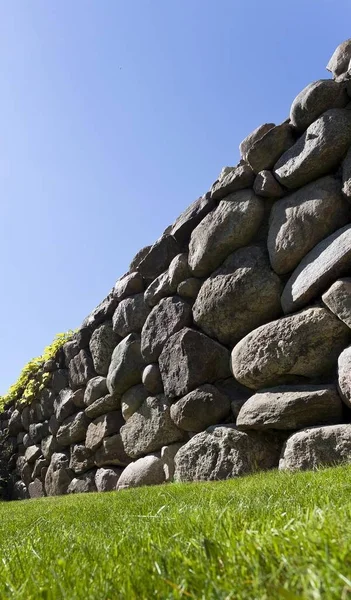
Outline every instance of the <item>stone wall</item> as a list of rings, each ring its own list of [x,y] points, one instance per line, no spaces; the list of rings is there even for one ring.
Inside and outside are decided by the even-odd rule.
[[[144,248],[133,258],[128,273],[119,279],[105,300],[85,319],[77,334],[42,369],[51,373],[50,381],[31,406],[17,402],[0,415],[0,424],[14,450],[7,469],[16,478],[12,497],[22,497],[107,490],[177,481],[226,479],[265,468],[304,469],[351,460],[351,278],[351,160],[351,39],[339,47],[327,65],[334,78],[312,82],[293,101],[288,119],[280,125],[262,124],[240,144],[242,159],[237,166],[224,168],[209,192],[194,202],[151,247]]]

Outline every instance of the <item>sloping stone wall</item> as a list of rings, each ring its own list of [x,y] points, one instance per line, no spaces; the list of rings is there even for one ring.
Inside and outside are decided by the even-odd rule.
[[[283,124],[263,124],[240,144],[242,159],[237,166],[224,168],[209,192],[194,202],[162,235],[153,246],[142,249],[132,260],[128,273],[119,279],[107,297],[84,321],[76,336],[43,369],[52,374],[49,384],[29,407],[17,402],[0,415],[0,425],[14,448],[8,468],[16,479],[12,496],[23,497],[118,489],[134,486],[180,481],[225,479],[261,469],[304,469],[351,460],[351,63],[351,39],[338,48],[327,66],[334,77],[309,84],[292,103],[289,117]]]

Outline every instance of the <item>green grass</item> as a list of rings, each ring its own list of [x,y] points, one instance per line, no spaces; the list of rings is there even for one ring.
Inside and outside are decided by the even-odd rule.
[[[351,599],[351,467],[347,466],[310,473],[291,474],[272,472],[225,482],[171,485],[122,491],[117,493],[80,495],[0,504],[0,599],[92,600],[109,599],[231,599],[235,600],[310,599]]]

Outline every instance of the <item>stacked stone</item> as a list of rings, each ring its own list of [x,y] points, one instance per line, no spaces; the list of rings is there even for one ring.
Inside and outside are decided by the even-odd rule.
[[[292,103],[289,119],[279,125],[271,123],[260,126],[240,144],[241,160],[237,166],[224,168],[209,192],[194,202],[152,246],[142,249],[102,303],[87,317],[73,340],[44,368],[53,372],[50,383],[29,407],[17,403],[0,416],[0,427],[8,431],[15,450],[11,465],[18,479],[14,492],[19,497],[108,490],[177,481],[225,479],[258,470],[311,468],[351,460],[351,269],[351,39],[338,47],[328,66],[335,79],[317,81],[306,87]]]

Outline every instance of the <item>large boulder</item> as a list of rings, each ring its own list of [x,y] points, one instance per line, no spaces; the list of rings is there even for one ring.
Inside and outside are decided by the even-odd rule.
[[[184,433],[178,429],[172,420],[170,414],[170,406],[168,400],[162,395],[155,397],[148,397],[138,410],[133,414],[123,426],[120,431],[125,451],[131,458],[137,458],[141,455],[160,450],[162,446],[183,440],[184,438]]]
[[[265,134],[275,127],[275,123],[267,123],[258,127],[254,130],[241,142],[239,146],[239,150],[243,160],[246,160],[250,150],[259,140],[263,138]]]
[[[140,407],[146,399],[150,394],[143,384],[139,384],[130,388],[122,395],[121,400],[121,407],[123,418],[127,421]]]
[[[62,423],[65,419],[72,415],[76,412],[77,408],[73,400],[73,392],[68,388],[61,391],[57,397],[54,402],[54,414],[56,418],[58,423]]]
[[[325,305],[340,319],[351,328],[351,278],[344,278],[338,280],[322,295],[322,299]]]
[[[65,494],[67,493],[68,487],[72,479],[73,475],[72,471],[69,468],[69,459],[67,453],[54,453],[51,458],[51,461],[45,477],[45,491],[48,496],[53,496]]]
[[[127,455],[124,449],[122,439],[120,434],[118,433],[103,439],[102,445],[98,448],[95,454],[95,466],[100,467],[113,465],[120,466],[126,466],[131,462],[131,458]]]
[[[106,297],[84,320],[78,333],[76,336],[77,341],[81,348],[88,346],[92,331],[98,327],[102,323],[111,318],[117,305],[118,301],[113,289]]]
[[[70,387],[74,390],[81,387],[85,386],[89,380],[96,375],[92,359],[89,353],[85,350],[81,350],[69,363],[69,379]]]
[[[232,168],[214,183],[211,189],[211,198],[218,201],[235,192],[247,188],[251,188],[253,184],[255,176],[251,167],[245,162],[245,161],[241,161],[237,166]]]
[[[144,361],[141,354],[140,345],[140,335],[132,333],[122,340],[115,349],[113,353],[107,377],[107,386],[111,395],[121,395],[131,387],[141,382],[142,376],[142,371],[145,365]]]
[[[237,418],[236,425],[241,430],[264,430],[268,429],[287,430],[295,430],[314,425],[323,425],[341,422],[343,413],[341,399],[334,385],[319,386],[315,385],[300,385],[296,386],[282,386],[264,390],[253,395],[243,405]]]
[[[210,384],[204,384],[186,395],[173,404],[170,409],[171,418],[178,427],[183,430],[193,432],[198,432],[202,431],[211,425],[223,422],[227,418],[230,413],[230,401],[228,397],[220,392],[216,387]]]
[[[334,52],[327,65],[327,70],[331,72],[334,78],[337,82],[346,80],[351,78],[350,59],[351,61],[351,39],[348,39],[339,45]]]
[[[170,398],[182,397],[197,387],[205,383],[212,383],[217,380],[226,378],[230,375],[229,364],[229,353],[227,349],[207,336],[201,333],[188,328],[184,328],[169,338],[166,343],[159,358],[160,371],[166,396]]]
[[[349,222],[351,214],[350,205],[341,193],[340,182],[329,175],[305,186],[274,204],[271,211],[268,238],[268,249],[272,268],[279,274],[287,273],[293,270],[310,250],[321,240]]]
[[[107,375],[113,351],[120,339],[114,332],[113,329],[112,321],[110,320],[104,323],[93,332],[89,343],[89,347],[91,354],[94,368],[97,374],[105,376]]]
[[[215,480],[229,479],[259,470],[265,470],[278,466],[281,445],[274,437],[255,432],[246,433],[238,430],[232,425],[217,425],[191,438],[177,453],[175,459],[175,481]]]
[[[144,293],[140,293],[123,300],[118,304],[112,319],[113,327],[114,332],[122,338],[126,337],[130,333],[136,333],[140,332],[150,311],[149,307],[146,303],[144,297]]]
[[[256,177],[254,182],[253,189],[256,195],[272,199],[280,198],[284,195],[284,191],[280,184],[277,181],[271,171],[267,170],[263,170],[258,173]]]
[[[85,446],[90,450],[95,451],[102,443],[104,438],[115,433],[119,433],[121,427],[124,423],[124,420],[120,411],[114,411],[104,415],[102,415],[89,424],[86,435]]]
[[[280,125],[271,127],[260,137],[256,134],[253,143],[249,142],[250,135],[244,140],[240,146],[241,150],[245,145],[245,159],[256,174],[264,170],[268,170],[272,168],[280,156],[294,144],[295,139],[290,124],[286,122]]]
[[[326,174],[336,168],[346,153],[351,143],[351,111],[344,109],[331,109],[326,112],[310,125],[306,131],[291,148],[284,153],[274,166],[274,174],[281,184],[290,189],[300,187]]]
[[[278,276],[271,270],[266,252],[258,246],[252,246],[237,250],[226,259],[222,266],[213,273],[203,284],[193,307],[194,321],[198,327],[208,335],[215,338],[220,342],[226,345],[232,346],[240,339],[256,327],[279,316],[282,312],[280,300],[282,285]]]
[[[290,120],[292,125],[299,131],[303,131],[317,119],[321,115],[328,110],[334,108],[344,108],[349,101],[349,98],[344,84],[329,80],[324,79],[313,82],[303,89],[298,95],[293,102],[290,111]]]
[[[350,270],[351,266],[351,225],[347,225],[320,242],[305,256],[294,271],[286,284],[281,297],[282,307],[285,313],[293,312],[303,307],[318,295],[322,293],[339,277]]]
[[[57,452],[61,451],[61,447],[58,443],[55,436],[51,435],[49,435],[41,441],[41,452],[43,455],[45,459],[50,459],[52,455],[56,452]]]
[[[94,419],[100,416],[120,408],[121,402],[121,398],[118,396],[109,394],[97,399],[91,404],[85,408],[85,412],[86,416],[90,419]]]
[[[161,458],[158,456],[153,454],[151,455],[145,456],[131,463],[125,468],[118,481],[117,486],[117,490],[125,489],[133,487],[138,487],[148,485],[158,485],[164,483],[166,479]]]
[[[334,465],[351,461],[351,424],[339,424],[305,429],[292,435],[286,442],[279,465],[279,470],[302,470],[317,469],[323,466]]]
[[[189,304],[176,295],[171,297],[162,299],[152,310],[145,323],[141,333],[141,350],[142,356],[146,363],[151,363],[156,361],[161,353],[165,343],[173,334],[192,323],[192,312]]]
[[[34,481],[29,484],[28,489],[29,497],[32,498],[39,498],[45,496],[45,492],[44,487],[42,481],[38,478],[37,477]]]
[[[61,425],[57,432],[56,437],[58,443],[62,446],[68,446],[75,443],[83,441],[85,438],[87,430],[89,424],[89,420],[85,414],[83,410],[75,415],[67,418]]]
[[[193,202],[176,220],[171,227],[170,233],[176,240],[181,245],[188,243],[191,234],[193,230],[210,211],[214,208],[215,204],[209,192]]]
[[[263,201],[256,196],[252,190],[243,190],[229,195],[226,199],[221,201],[216,209],[208,215],[203,220],[195,229],[190,238],[188,262],[193,274],[198,277],[203,277],[207,276],[218,267],[231,252],[250,243],[260,226],[264,212]]]
[[[97,469],[95,476],[95,484],[98,492],[106,492],[115,490],[119,479],[123,471],[123,469],[116,467],[110,467],[106,468],[101,468]]]
[[[328,375],[335,367],[338,356],[351,339],[350,331],[346,325],[326,309],[316,307],[307,309],[291,316],[285,317],[264,325],[253,331],[244,338],[233,348],[231,361],[234,377],[241,383],[250,388],[257,389],[286,383],[299,377],[306,377],[313,378]]]

